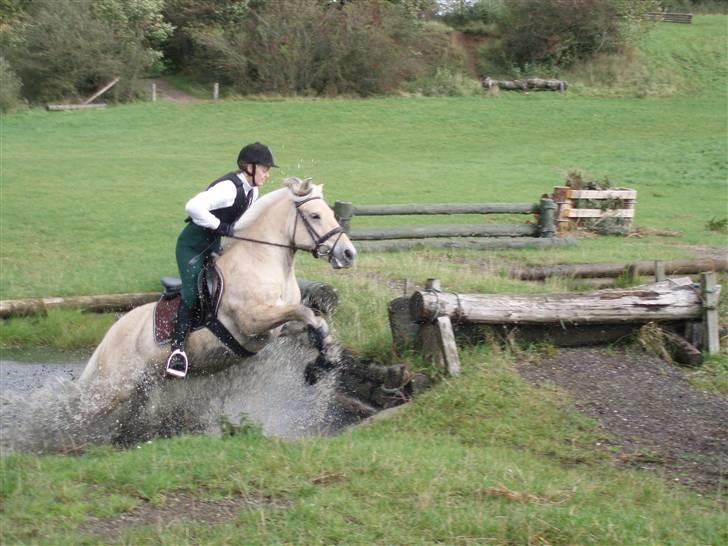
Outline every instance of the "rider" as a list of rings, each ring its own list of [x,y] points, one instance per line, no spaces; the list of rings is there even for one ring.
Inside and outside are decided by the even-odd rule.
[[[212,253],[220,248],[220,236],[232,236],[234,225],[258,197],[258,188],[267,182],[271,167],[276,167],[270,148],[258,142],[242,147],[237,160],[238,170],[227,174],[212,182],[206,190],[196,195],[187,202],[185,209],[188,214],[187,225],[178,237],[176,248],[176,257],[182,283],[182,296],[179,306],[171,344],[172,351],[166,363],[166,374],[176,377],[186,377],[189,362],[185,350],[185,341],[191,326],[193,313],[199,302],[197,278]]]

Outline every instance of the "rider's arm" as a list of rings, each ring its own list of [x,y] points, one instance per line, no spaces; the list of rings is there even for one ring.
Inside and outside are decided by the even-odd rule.
[[[237,189],[234,183],[229,180],[225,180],[216,184],[209,189],[196,195],[187,202],[185,209],[187,213],[194,223],[202,227],[214,230],[219,227],[220,221],[217,217],[213,215],[210,211],[231,206],[235,201],[237,194]]]

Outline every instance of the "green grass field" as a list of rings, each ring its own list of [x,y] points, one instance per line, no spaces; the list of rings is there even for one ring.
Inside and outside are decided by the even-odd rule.
[[[247,100],[189,105],[139,103],[96,111],[68,113],[26,112],[2,117],[0,131],[0,298],[151,291],[159,289],[159,276],[175,274],[174,241],[182,225],[184,200],[233,167],[239,146],[254,139],[270,144],[281,167],[276,176],[311,176],[325,184],[327,199],[360,203],[535,202],[575,167],[638,191],[636,225],[647,230],[680,232],[677,236],[583,238],[576,247],[547,250],[480,252],[426,251],[363,255],[354,270],[335,273],[306,255],[298,258],[299,275],[333,283],[341,295],[336,327],[345,345],[366,354],[387,356],[391,342],[386,314],[389,280],[439,278],[449,290],[503,292],[569,290],[566,280],[538,286],[484,273],[477,262],[550,263],[692,258],[697,246],[726,247],[727,233],[709,229],[728,217],[727,17],[697,17],[693,25],[658,25],[641,46],[634,65],[623,64],[622,87],[595,88],[602,75],[582,72],[573,93],[486,96],[465,98],[384,98],[364,100]],[[575,413],[561,392],[527,387],[497,346],[462,349],[463,377],[445,380],[393,419],[335,437],[285,443],[253,432],[228,438],[188,437],[157,441],[124,451],[101,446],[75,457],[16,455],[0,458],[0,544],[368,544],[715,545],[728,543],[724,490],[702,495],[646,473],[619,470],[606,450],[594,448],[602,439],[594,422]],[[210,504],[234,497],[252,500],[235,518],[216,524],[190,522],[173,526],[120,527],[116,536],[97,534],[93,518],[116,518],[136,507],[163,507],[177,494]],[[0,347],[43,343],[68,348],[94,343],[114,317],[91,317],[72,312],[0,323]],[[413,222],[411,218],[392,219],[355,222],[355,226]],[[721,377],[728,373],[725,353],[711,363]],[[640,66],[648,66],[649,85],[639,87]]]

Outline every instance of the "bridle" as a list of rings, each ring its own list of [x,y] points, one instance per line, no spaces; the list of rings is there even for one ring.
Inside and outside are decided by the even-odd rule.
[[[319,196],[315,196],[295,202],[295,207],[297,215],[293,230],[292,240],[293,244],[283,244],[236,236],[229,236],[233,239],[296,250],[303,250],[310,251],[315,258],[324,257],[328,256],[329,262],[333,255],[334,250],[344,232],[343,228],[338,225],[323,235],[319,235],[309,221],[305,217],[300,209],[301,205],[314,200],[323,199]],[[313,242],[313,247],[309,248],[301,247],[295,245],[296,232],[299,219],[300,219]],[[336,235],[338,235],[331,246],[324,243]]]

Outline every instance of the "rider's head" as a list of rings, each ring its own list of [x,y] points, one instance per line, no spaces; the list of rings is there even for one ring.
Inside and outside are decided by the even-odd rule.
[[[275,163],[272,153],[268,147],[258,142],[247,145],[240,150],[237,162],[238,166],[242,172],[246,174],[251,182],[255,186],[262,186],[266,181],[269,175],[270,168],[274,167],[278,167]]]

